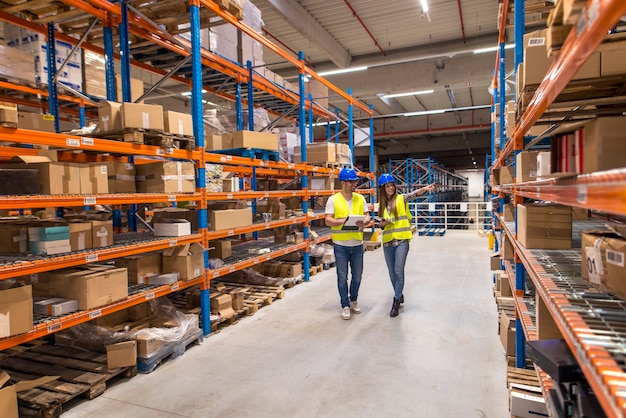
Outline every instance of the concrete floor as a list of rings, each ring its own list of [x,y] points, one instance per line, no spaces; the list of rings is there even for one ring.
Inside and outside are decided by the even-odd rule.
[[[348,321],[340,319],[340,307],[334,268],[312,277],[311,281],[287,290],[284,298],[214,335],[207,337],[202,345],[193,347],[182,356],[159,366],[155,372],[120,381],[95,400],[81,402],[64,413],[62,417],[197,417],[462,417],[508,418],[505,355],[497,334],[497,313],[493,297],[487,238],[482,238],[474,231],[448,231],[444,237],[414,237],[406,267],[405,304],[398,318],[389,318],[392,295],[382,249],[365,253],[365,269],[359,300],[362,312]]]

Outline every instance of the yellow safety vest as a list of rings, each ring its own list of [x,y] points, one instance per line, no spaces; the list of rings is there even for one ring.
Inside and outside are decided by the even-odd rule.
[[[351,214],[360,215],[364,215],[365,199],[360,194],[354,193],[352,195],[352,210],[350,211],[346,200],[340,192],[334,195],[334,217],[338,219],[344,218]],[[331,226],[331,236],[333,241],[346,241],[352,239],[363,241],[363,231],[346,230],[348,231],[342,230],[342,226]]]
[[[399,194],[396,197],[396,204],[397,218],[394,218],[388,213],[387,208],[384,208],[383,215],[384,219],[391,219],[392,222],[384,227],[382,242],[384,243],[392,241],[393,239],[402,240],[411,240],[412,238],[411,226],[409,218],[410,214],[407,203],[405,203],[403,196]]]

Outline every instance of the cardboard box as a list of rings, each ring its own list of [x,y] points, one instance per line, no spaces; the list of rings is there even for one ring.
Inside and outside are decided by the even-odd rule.
[[[106,327],[110,328],[123,323],[129,321],[129,316],[128,309],[124,309],[122,310],[116,311],[106,315],[98,317],[89,322],[97,326]]]
[[[93,248],[92,233],[92,222],[70,222],[69,225],[70,237],[70,241],[71,251],[79,251],[87,249]]]
[[[242,289],[234,289],[229,292],[230,296],[231,294],[232,302],[232,307],[234,311],[238,311],[244,308],[244,293]]]
[[[0,411],[2,411],[3,418],[19,418],[17,394],[19,392],[25,391],[36,387],[57,380],[60,376],[44,376],[37,379],[17,382],[14,384],[7,384],[11,377],[4,371],[0,371]]]
[[[537,177],[542,178],[549,177],[551,173],[551,151],[542,151],[537,154]]]
[[[51,255],[62,254],[71,252],[71,246],[69,238],[68,239],[48,241],[29,241],[29,248],[31,253],[37,255]]]
[[[620,235],[613,232],[603,231],[582,231],[582,261],[581,272],[582,278],[596,287],[622,298],[626,298],[626,282],[623,277],[626,277],[625,257],[626,251],[626,239]]]
[[[153,275],[157,275],[161,273],[161,253],[154,252],[150,253],[141,254],[115,259],[115,267],[127,268],[128,272],[128,281],[132,284],[141,284],[145,283],[145,277]]]
[[[257,214],[270,213],[272,220],[277,220],[286,218],[286,205],[276,199],[269,199],[267,200],[262,200],[257,202],[256,211]]]
[[[166,343],[162,340],[157,338],[158,337],[142,334],[137,336],[136,340],[137,342],[137,353],[138,357],[147,358],[153,355],[163,348]]]
[[[108,370],[124,367],[136,366],[137,362],[137,342],[134,340],[111,344],[106,346],[107,356],[107,366]]]
[[[234,311],[232,307],[232,296],[229,294],[223,294],[210,298],[210,308],[212,313],[219,314],[226,319],[232,318],[234,315]]]
[[[509,238],[507,234],[503,232],[502,236],[501,253],[503,259],[506,260],[514,260],[514,247],[512,242]]]
[[[563,23],[570,25],[575,25],[579,18],[581,11],[585,6],[587,2],[586,0],[562,0],[563,14]]]
[[[306,149],[307,152],[306,159],[308,163],[336,163],[336,144],[331,142],[323,142],[325,143],[311,144],[307,144]],[[301,147],[297,145],[294,149],[294,162],[298,163],[302,162],[301,153]]]
[[[191,225],[191,232],[197,231],[198,219],[198,212],[195,210],[184,208],[157,208],[153,210],[152,224],[164,223],[171,219],[183,219],[188,221]]]
[[[516,183],[524,182],[533,181],[537,180],[537,157],[539,153],[538,151],[524,151],[516,154]]]
[[[278,138],[277,134],[260,132],[256,132],[244,130],[235,132],[232,135],[232,148],[252,148],[275,151],[278,151]]]
[[[130,78],[130,84],[131,102],[137,102],[135,101],[144,94],[144,83],[141,79]],[[117,101],[121,102],[123,101],[122,86],[122,79],[120,74],[116,74],[116,97]],[[143,103],[143,99],[142,101],[138,103]]]
[[[0,288],[0,338],[2,338],[31,331],[33,328],[33,310],[32,287],[31,285],[24,286],[10,287],[6,284]]]
[[[92,242],[93,248],[107,247],[113,245],[113,229],[112,220],[104,220],[102,221],[94,220],[90,221],[92,228]]]
[[[514,167],[510,166],[503,166],[505,167],[500,167],[499,172],[499,180],[498,180],[500,185],[513,184],[514,180],[513,175],[514,177]]]
[[[490,260],[490,266],[492,271],[497,270],[499,270],[501,267],[501,258],[499,253],[494,253],[496,254],[491,255]]]
[[[595,119],[589,122],[584,125],[582,134],[583,152],[583,162],[582,173],[590,173],[624,167],[626,164],[626,141],[623,140],[623,132],[626,131],[626,116],[617,116],[615,117],[604,117]]]
[[[195,166],[193,162],[169,161],[164,162],[136,165],[137,192],[142,193],[192,193],[196,191],[195,172]]]
[[[191,224],[187,220],[183,219],[164,219],[163,222],[154,224],[154,236],[176,237],[190,235],[191,233]]]
[[[229,240],[218,240],[209,242],[209,247],[215,247],[209,250],[209,258],[216,258],[223,259],[231,256],[232,252],[231,241]]]
[[[601,44],[597,49],[601,54],[601,77],[626,74],[626,62],[623,58],[626,51],[626,41],[620,41],[618,42],[610,42]]]
[[[18,112],[18,129],[24,129],[33,130],[45,132],[56,133],[54,120],[54,116],[50,114],[42,114],[26,112]]]
[[[33,305],[34,313],[51,316],[60,316],[72,312],[78,311],[78,301],[76,300],[55,297],[51,298],[47,297],[39,297],[34,300]]]
[[[503,208],[503,213],[504,221],[507,222],[514,222],[515,220],[515,205],[510,203],[509,204],[505,204]]]
[[[529,249],[535,248],[554,249],[567,249],[571,248],[572,236],[572,213],[570,207],[558,205],[549,205],[521,204],[517,206],[518,226],[518,241],[524,246]]]
[[[171,133],[176,135],[187,136],[194,136],[193,127],[192,116],[188,114],[166,110],[163,112],[164,126],[164,131],[167,133]]]
[[[229,147],[225,146],[224,143],[223,135],[205,135],[205,145],[207,151],[214,150],[218,150],[229,149]],[[232,137],[231,139],[231,145],[232,143]]]
[[[25,254],[29,252],[28,241],[28,228],[34,224],[26,221],[7,221],[0,221],[0,229],[2,230],[2,234],[0,234],[0,254]]]
[[[108,132],[121,131],[123,127],[121,115],[121,103],[110,101],[103,101],[99,103],[98,112],[99,123],[98,128],[100,132]]]
[[[133,103],[122,103],[120,110],[121,115],[122,127],[125,129],[141,129],[162,131],[164,130],[163,109],[161,105],[152,105]]]
[[[18,123],[18,118],[17,105],[13,103],[0,101],[0,123],[14,124],[11,126],[16,127]]]
[[[128,297],[128,277],[126,268],[117,268],[109,266],[91,264],[83,266],[40,273],[33,285],[37,295],[49,295],[78,300],[80,310],[96,308],[122,300]]]
[[[80,194],[80,170],[78,165],[73,163],[51,162],[49,157],[41,156],[19,156],[13,158],[11,163],[4,165],[3,168],[23,168],[36,169],[38,172],[38,182],[41,186],[41,194]]]
[[[510,318],[504,311],[500,311],[499,328],[500,339],[504,349],[507,356],[515,356],[516,350],[515,345],[516,331],[515,322],[515,318]]]
[[[200,243],[192,243],[181,246],[168,248],[163,252],[162,261],[162,267],[163,273],[179,273],[182,281],[190,280],[199,276],[204,272],[204,249]]]
[[[578,220],[586,220],[589,218],[588,213],[588,209],[584,208],[580,208],[572,207],[572,219],[573,221]]]
[[[80,175],[80,194],[100,194],[109,193],[108,182],[108,169],[106,163],[89,163],[79,165]]]
[[[252,213],[251,208],[247,208],[243,209],[214,210],[208,212],[208,230],[213,231],[227,229],[231,229],[243,226],[248,226],[252,224]]]
[[[539,387],[536,395],[529,393],[525,384],[523,389],[515,389],[515,384],[512,383],[510,393],[510,408],[511,416],[518,418],[535,418],[540,416],[544,417],[549,415],[545,404],[545,400]]]
[[[111,161],[109,162],[105,162],[107,169],[108,188],[110,193],[136,193],[136,172],[134,164],[126,162]]]

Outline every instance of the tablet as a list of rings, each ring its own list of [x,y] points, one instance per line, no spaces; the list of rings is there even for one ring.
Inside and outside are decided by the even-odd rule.
[[[366,219],[366,215],[356,215],[350,214],[346,219],[343,226],[342,227],[343,230],[357,230],[360,228],[357,224],[358,221],[362,221]]]

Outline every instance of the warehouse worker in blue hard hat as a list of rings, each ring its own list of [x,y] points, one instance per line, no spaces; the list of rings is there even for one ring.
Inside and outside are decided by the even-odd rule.
[[[363,196],[355,191],[358,181],[358,176],[353,168],[343,168],[338,176],[341,183],[341,191],[333,195],[328,199],[325,210],[325,219],[326,225],[331,227],[331,234],[333,242],[340,299],[342,310],[341,317],[346,320],[350,319],[351,312],[357,314],[361,312],[357,301],[363,268],[363,229],[370,221],[369,213],[366,213],[366,202]],[[350,215],[365,215],[364,219],[356,221],[356,227],[348,227],[346,221]],[[350,284],[348,284],[348,266],[351,271],[351,277]]]
[[[378,201],[379,207],[378,212],[381,219],[380,226],[383,230],[383,250],[394,292],[393,304],[390,313],[390,317],[396,317],[399,313],[400,304],[404,303],[404,297],[403,292],[405,275],[404,270],[409,249],[409,243],[412,238],[410,218],[411,216],[407,202],[424,193],[434,190],[434,183],[404,195],[397,193],[396,182],[391,174],[385,173],[378,178]]]

